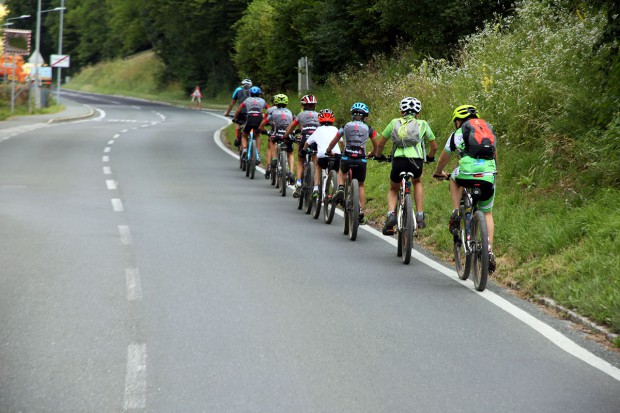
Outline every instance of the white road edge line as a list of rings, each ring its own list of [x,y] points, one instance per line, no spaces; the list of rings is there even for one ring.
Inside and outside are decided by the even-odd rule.
[[[521,321],[539,333],[561,349],[617,380],[620,381],[620,369],[583,348],[555,329],[487,289],[482,293],[476,292],[472,280],[463,281],[458,278],[456,272],[414,250],[411,254],[413,258],[452,279]],[[227,148],[221,141],[221,131],[231,123],[230,119],[223,116],[207,112],[203,113],[226,120],[228,125],[216,131],[214,135],[214,141],[223,151],[238,159],[238,154]],[[392,237],[386,237],[380,232],[369,226],[360,226],[360,229],[364,230],[395,246],[398,242]]]
[[[139,409],[144,409],[146,406],[146,361],[147,357],[146,350],[146,344],[142,343],[133,343],[128,346],[127,355],[127,365],[125,389],[124,400],[124,410]]]

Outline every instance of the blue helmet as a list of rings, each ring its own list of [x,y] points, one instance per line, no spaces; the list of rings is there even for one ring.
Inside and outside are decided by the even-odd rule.
[[[368,106],[365,103],[361,102],[357,102],[352,105],[351,110],[350,110],[352,114],[359,113],[365,116],[368,116],[370,111]]]
[[[257,86],[252,86],[249,91],[251,96],[259,96],[262,92],[261,88]]]

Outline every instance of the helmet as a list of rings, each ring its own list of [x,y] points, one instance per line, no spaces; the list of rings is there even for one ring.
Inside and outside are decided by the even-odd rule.
[[[465,119],[470,117],[471,116],[476,116],[477,118],[478,113],[476,107],[472,105],[462,105],[456,108],[455,107],[452,118],[453,123],[456,119]]]
[[[302,105],[315,105],[317,104],[317,100],[315,96],[313,95],[306,95],[302,97],[301,102]]]
[[[288,104],[288,99],[287,95],[283,94],[278,94],[273,97],[273,103],[276,105],[281,105],[279,104],[286,105]]]
[[[262,92],[261,88],[257,86],[252,86],[249,91],[251,96],[259,96]]]
[[[399,105],[399,109],[404,113],[408,113],[413,112],[418,113],[420,112],[422,107],[421,103],[418,99],[411,97],[407,97],[403,99],[402,99]]]
[[[364,103],[361,102],[357,102],[352,105],[351,110],[350,110],[352,114],[355,113],[359,113],[365,116],[368,116],[370,111],[368,106]]]
[[[252,82],[251,79],[247,78],[243,80],[242,80],[241,84],[245,86],[251,87],[252,86]]]
[[[320,124],[327,123],[335,123],[335,117],[331,109],[323,109],[319,111],[318,119]]]

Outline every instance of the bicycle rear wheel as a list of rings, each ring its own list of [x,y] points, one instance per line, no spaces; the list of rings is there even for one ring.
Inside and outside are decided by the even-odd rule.
[[[315,199],[313,199],[313,202],[311,214],[313,218],[314,219],[318,219],[321,213],[322,203],[323,196],[325,183],[327,179],[327,177],[322,177],[325,172],[321,172],[321,179],[319,189],[318,197]]]
[[[413,245],[414,228],[416,224],[414,220],[412,205],[411,195],[407,193],[404,200],[402,219],[402,224],[399,233],[399,240],[402,232],[402,247],[403,251],[402,258],[404,264],[408,264],[410,263]]]
[[[472,237],[475,242],[475,248],[473,256],[473,279],[476,291],[484,291],[488,280],[489,264],[488,239],[488,233],[485,216],[481,211],[476,211],[472,220]]]
[[[335,195],[338,187],[337,174],[335,170],[329,172],[327,179],[325,183],[325,194],[323,200],[323,209],[324,221],[327,225],[332,223],[336,208]]]
[[[306,167],[303,184],[304,190],[304,203],[305,208],[304,212],[307,214],[310,214],[312,210],[314,201],[312,197],[315,170],[315,166],[313,162],[309,162]]]
[[[350,206],[348,217],[349,221],[349,238],[351,241],[355,241],[357,237],[359,222],[359,185],[357,179],[353,179],[351,183],[350,192],[350,203],[348,203],[347,208]]]
[[[252,148],[250,156],[249,167],[249,171],[250,179],[254,179],[256,168],[256,164],[258,156],[257,150],[258,150],[254,142],[251,144]]]
[[[464,240],[466,240],[465,217],[464,210],[462,207],[458,210],[461,217],[460,224],[459,235],[453,235],[454,239],[454,252],[455,268],[458,275],[461,280],[467,280],[470,274],[471,264],[473,254],[467,254],[466,244]]]
[[[281,187],[280,188],[281,197],[285,197],[288,183],[287,155],[286,151],[284,150],[280,152],[279,162],[278,160],[279,166],[279,170],[280,174],[279,179]]]
[[[270,171],[271,184],[272,186],[276,186],[277,182],[277,167],[271,162],[275,161],[275,159],[271,161],[270,162],[268,166],[268,167]]]

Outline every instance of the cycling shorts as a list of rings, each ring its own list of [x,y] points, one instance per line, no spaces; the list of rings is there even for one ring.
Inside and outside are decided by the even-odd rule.
[[[344,156],[341,159],[340,167],[342,174],[347,174],[350,168],[352,172],[352,179],[357,179],[359,183],[364,183],[366,176],[366,159],[355,159]]]
[[[237,122],[239,126],[240,127],[246,123],[247,119],[247,112],[245,111],[243,111],[239,113],[237,117]]]
[[[322,169],[328,169],[329,165],[330,157],[325,157],[321,158],[317,158],[317,162],[318,166]],[[338,170],[340,167],[340,157],[333,157],[333,170]]]
[[[478,209],[484,213],[487,213],[492,211],[494,205],[495,189],[495,184],[484,180],[476,179],[470,179],[454,178],[457,174],[453,173],[452,178],[459,186],[464,187],[470,188],[475,186],[479,186],[481,190],[481,194],[478,203]],[[454,171],[458,172],[458,168]]]
[[[285,145],[285,151],[290,154],[291,153],[292,153],[294,149],[293,147],[293,143],[291,140],[287,139],[281,140],[281,139],[273,142],[279,145],[282,141]]]
[[[422,175],[423,169],[423,159],[416,158],[398,157],[394,157],[392,160],[392,167],[390,175],[390,180],[395,183],[400,183],[401,181],[400,172],[409,172],[413,174],[413,179],[418,179]]]
[[[251,130],[255,130],[255,136],[253,137],[257,138],[258,130],[258,128],[262,122],[262,117],[260,116],[249,116],[243,130],[244,133],[249,134]]]

